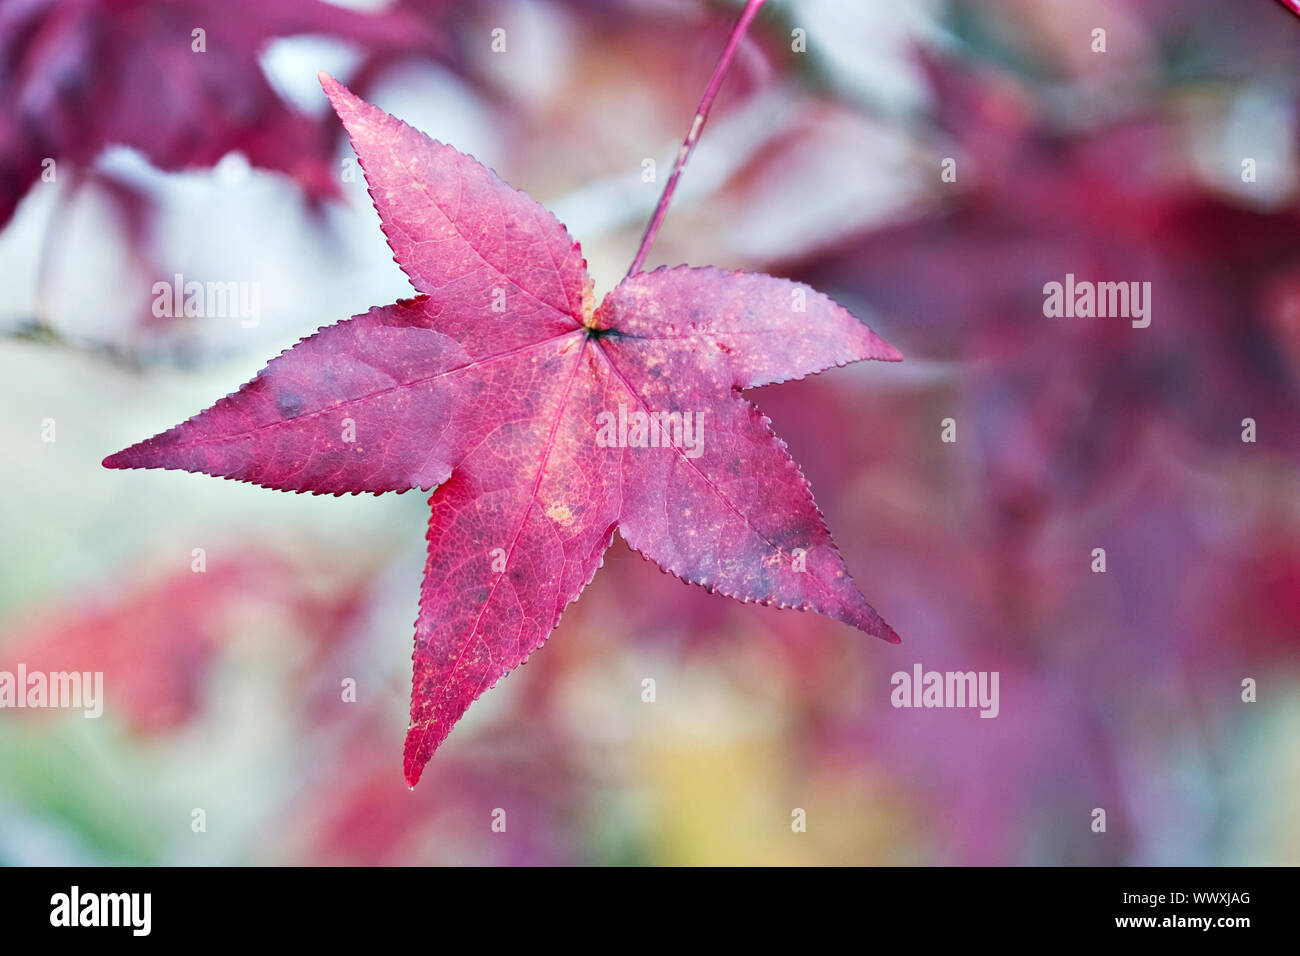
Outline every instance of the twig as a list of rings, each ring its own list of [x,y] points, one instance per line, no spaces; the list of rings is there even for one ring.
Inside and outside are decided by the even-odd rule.
[[[681,174],[700,136],[725,74],[739,46],[745,32],[765,0],[747,0],[746,5],[731,35],[696,111],[691,127],[679,152],[672,171],[652,217],[647,226],[636,255],[628,271],[629,276],[640,270],[665,217],[670,202]]]

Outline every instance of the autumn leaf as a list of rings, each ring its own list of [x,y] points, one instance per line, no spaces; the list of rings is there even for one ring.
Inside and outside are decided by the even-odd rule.
[[[598,569],[616,529],[633,549],[681,579],[744,601],[815,611],[892,642],[899,638],[854,587],[797,463],[741,391],[865,359],[896,361],[902,357],[847,311],[807,286],[765,275],[683,267],[631,274],[596,307],[581,248],[544,208],[471,158],[362,101],[323,73],[321,82],[353,141],[394,256],[420,295],[329,326],[280,355],[243,388],[181,425],[109,457],[105,467],[184,469],[288,491],[337,494],[435,488],[414,652],[414,679],[404,769],[411,785],[467,706],[540,646]]]
[[[88,165],[105,146],[120,144],[136,148],[161,170],[210,166],[231,150],[242,150],[252,165],[292,175],[313,200],[335,194],[332,139],[322,135],[318,121],[292,108],[267,82],[257,59],[274,38],[306,34],[340,37],[369,52],[436,48],[440,39],[412,16],[403,12],[361,13],[318,0],[225,0],[218,12],[205,0],[25,0],[0,5],[0,226],[5,225],[28,188],[45,172],[48,160]]]
[[[278,556],[246,547],[237,560],[217,561],[197,574],[191,567],[137,584],[119,582],[111,593],[92,595],[70,608],[64,600],[30,609],[26,621],[11,629],[0,656],[0,671],[14,673],[20,664],[30,673],[101,673],[129,727],[144,734],[177,730],[200,712],[203,691],[220,648],[235,634],[247,632],[251,614],[275,615],[285,636],[302,635],[311,642],[306,660],[314,661],[339,644],[357,599],[357,583],[327,573],[330,586],[318,594],[306,584],[306,574]],[[320,562],[314,562],[312,581],[321,578]]]
[[[1206,191],[1187,166],[1151,163],[1150,157],[1177,155],[1184,130],[1158,110],[1140,112],[1068,133],[1054,128],[1049,109],[1035,107],[1011,76],[932,56],[926,61],[940,121],[957,141],[943,150],[975,157],[974,168],[939,202],[780,268],[813,284],[859,297],[883,314],[903,316],[933,358],[965,360],[963,372],[953,380],[983,476],[988,515],[1002,515],[1011,527],[1035,527],[1059,504],[1069,509],[1106,500],[1133,480],[1143,445],[1156,428],[1217,454],[1227,436],[1237,444],[1247,413],[1259,421],[1263,449],[1293,458],[1300,449],[1300,388],[1300,253],[1295,242],[1300,216],[1294,208],[1261,209]],[[1042,287],[1069,274],[1149,280],[1159,299],[1149,328],[1134,330],[1128,321],[1057,322],[1044,318]]]

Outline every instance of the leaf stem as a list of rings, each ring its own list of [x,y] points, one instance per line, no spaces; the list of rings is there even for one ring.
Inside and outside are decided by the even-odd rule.
[[[635,257],[628,271],[628,277],[640,270],[661,226],[680,177],[692,152],[698,141],[723,78],[739,46],[745,32],[765,0],[747,0],[746,5],[730,36],[727,44],[698,106],[689,131],[678,154],[672,171],[652,217],[648,223]]]

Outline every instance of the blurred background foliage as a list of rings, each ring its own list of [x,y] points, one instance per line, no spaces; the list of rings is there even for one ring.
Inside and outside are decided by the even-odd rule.
[[[1298,864],[1300,752],[1300,247],[1297,150],[1299,22],[1278,3],[1193,0],[770,1],[741,51],[648,264],[710,264],[797,277],[836,297],[908,356],[900,367],[850,367],[755,394],[805,471],[861,589],[905,639],[891,648],[816,616],[738,605],[670,579],[620,545],[541,652],[471,709],[411,793],[400,771],[425,510],[419,495],[313,499],[182,474],[102,471],[101,457],[193,414],[315,328],[408,294],[315,76],[324,68],[382,107],[475,156],[549,206],[583,244],[601,295],[623,275],[738,6],[695,0],[326,3],[7,0],[0,4],[0,373],[6,404],[0,423],[0,668],[104,671],[106,715],[0,710],[0,863]],[[1001,714],[890,708],[890,674],[919,662],[927,669],[1000,671]],[[1065,276],[1153,282],[1153,324],[1043,317],[1042,285]],[[152,283],[185,279],[259,282],[261,319],[153,317]],[[956,419],[958,442],[940,443],[939,422]],[[1107,549],[1107,573],[1090,572],[1093,548]],[[1241,702],[1242,679],[1258,681],[1258,703]],[[1089,829],[1095,807],[1108,810],[1107,833]],[[206,29],[207,53],[191,52],[193,27]],[[1245,417],[1258,422],[1258,442],[1240,440]],[[807,811],[807,833],[791,832],[793,809]],[[494,809],[507,810],[507,833],[491,832]],[[341,701],[343,679],[357,681],[357,702]]]

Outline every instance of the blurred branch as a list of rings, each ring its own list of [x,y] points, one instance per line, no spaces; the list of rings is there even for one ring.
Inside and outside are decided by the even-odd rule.
[[[139,353],[133,350],[125,349],[116,343],[79,336],[70,336],[57,330],[40,317],[33,317],[10,327],[0,328],[0,338],[45,347],[62,349],[87,355],[135,371],[142,371],[150,363]]]
[[[79,354],[138,374],[160,366],[189,371],[216,365],[244,354],[244,350],[230,349],[215,351],[207,347],[201,349],[185,347],[187,343],[162,343],[148,348],[134,347],[104,339],[65,333],[57,329],[40,317],[32,317],[8,326],[0,326],[0,339]]]

